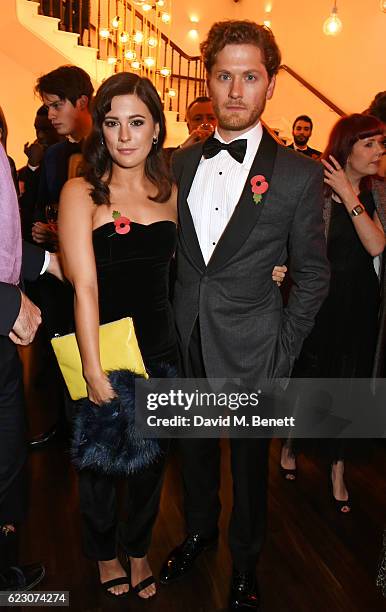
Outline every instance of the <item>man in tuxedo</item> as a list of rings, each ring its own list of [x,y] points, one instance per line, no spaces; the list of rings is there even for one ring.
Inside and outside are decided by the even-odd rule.
[[[280,52],[270,29],[248,21],[227,21],[214,24],[201,48],[208,77],[207,84],[218,123],[214,136],[173,155],[173,166],[178,185],[179,229],[174,307],[183,364],[187,377],[240,378],[248,389],[256,389],[259,381],[288,377],[305,338],[312,328],[315,316],[328,290],[329,272],[322,221],[323,171],[319,164],[279,145],[262,126],[260,120],[266,102],[273,94],[276,74],[280,64]],[[229,530],[229,542],[233,564],[230,604],[232,610],[258,610],[259,600],[256,578],[256,565],[264,540],[267,490],[268,439],[230,439],[233,486],[233,507]],[[180,441],[188,538],[170,554],[161,572],[160,581],[166,585],[189,571],[199,554],[215,542],[218,534],[220,450],[217,439],[185,439]],[[294,283],[288,304],[284,310],[280,291],[270,276],[273,266],[287,260],[290,251]]]
[[[0,252],[0,453],[0,590],[27,590],[37,585],[44,576],[44,567],[39,564],[19,566],[17,556],[17,526],[23,519],[27,509],[25,480],[26,442],[25,437],[26,431],[22,371],[16,345],[27,345],[31,343],[41,320],[40,311],[19,288],[18,283],[19,279],[35,280],[46,270],[61,277],[60,268],[56,257],[33,245],[21,241],[21,237],[17,198],[4,149],[0,145],[0,209],[1,229]]]
[[[289,147],[305,155],[314,159],[319,159],[321,155],[321,152],[308,146],[308,142],[311,136],[313,128],[313,123],[310,117],[306,115],[300,115],[295,120],[293,124],[292,131],[294,142]]]

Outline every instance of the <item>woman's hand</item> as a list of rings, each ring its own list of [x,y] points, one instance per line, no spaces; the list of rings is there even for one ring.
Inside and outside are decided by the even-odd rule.
[[[285,275],[287,271],[287,267],[284,265],[282,266],[275,266],[272,272],[272,280],[280,287],[285,277]]]
[[[111,401],[116,395],[106,374],[102,371],[101,373],[96,376],[85,376],[87,384],[88,398],[94,403],[98,405]]]
[[[344,201],[353,196],[355,197],[351,184],[348,179],[344,170],[336,159],[331,154],[328,158],[332,161],[328,162],[327,160],[321,159],[322,162],[325,168],[325,175],[324,182],[328,184],[339,197],[343,201]]]

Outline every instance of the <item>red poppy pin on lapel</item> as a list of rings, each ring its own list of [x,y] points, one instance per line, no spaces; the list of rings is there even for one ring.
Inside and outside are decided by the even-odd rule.
[[[253,199],[256,204],[260,203],[262,199],[262,195],[267,191],[269,187],[269,183],[268,183],[263,175],[257,175],[252,177],[250,182],[252,187]]]

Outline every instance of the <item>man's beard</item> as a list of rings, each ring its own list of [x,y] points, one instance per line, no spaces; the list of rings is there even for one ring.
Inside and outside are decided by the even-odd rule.
[[[295,136],[294,134],[294,141],[297,146],[306,146],[308,142],[309,138],[310,137],[304,136]]]
[[[236,112],[229,111],[225,108],[221,108],[214,103],[214,109],[216,117],[217,117],[218,125],[221,129],[229,131],[243,131],[257,124],[265,108],[265,103],[260,106],[256,106],[251,109],[243,109],[243,115]]]

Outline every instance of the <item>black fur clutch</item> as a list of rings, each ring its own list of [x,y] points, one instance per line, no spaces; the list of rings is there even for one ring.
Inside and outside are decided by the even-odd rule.
[[[75,402],[75,415],[73,419],[73,436],[71,449],[72,459],[74,464],[78,470],[90,469],[106,475],[117,476],[122,476],[142,470],[159,457],[162,453],[157,439],[146,439],[141,437],[135,429],[135,381],[136,375],[126,370],[109,372],[109,378],[112,386],[117,395],[112,401],[101,406],[97,406],[87,398],[82,399]],[[158,371],[152,374],[157,377],[172,377],[177,375],[174,367],[166,364],[157,366]]]

